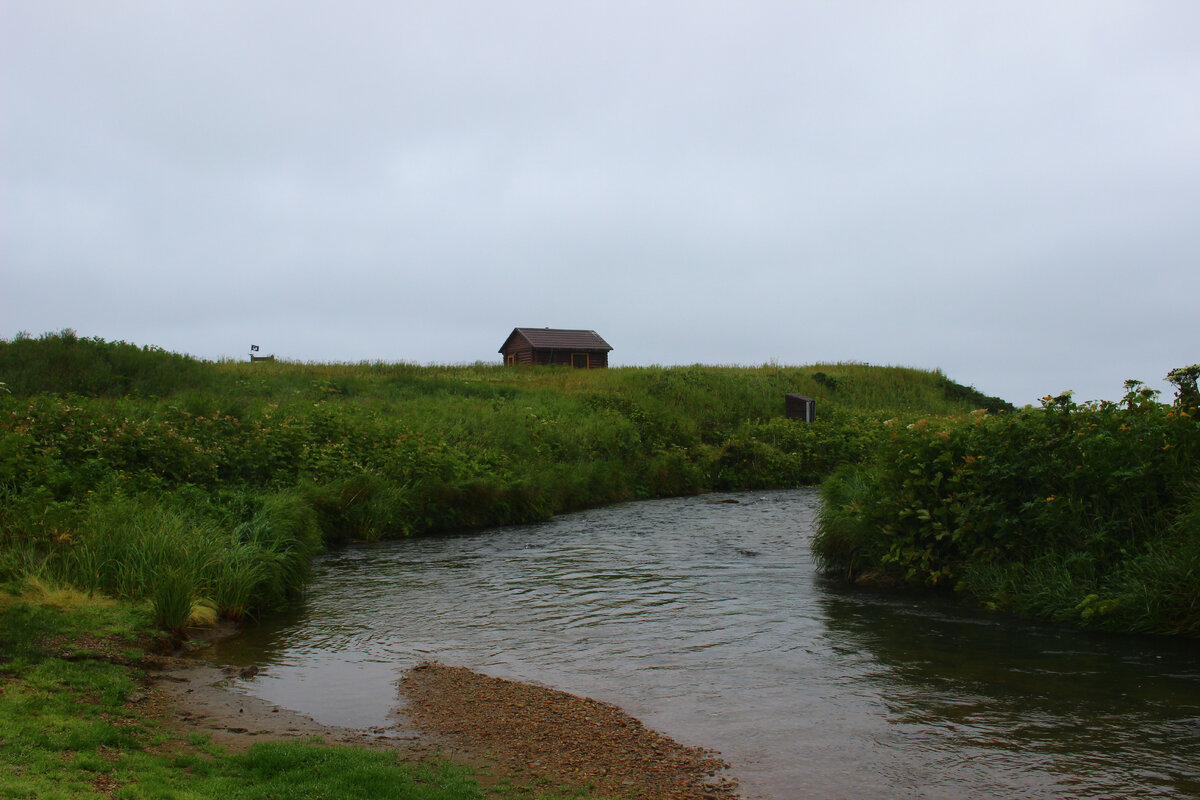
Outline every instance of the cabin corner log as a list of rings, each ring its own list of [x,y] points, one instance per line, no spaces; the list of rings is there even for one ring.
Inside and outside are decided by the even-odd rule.
[[[785,394],[785,413],[787,418],[802,420],[806,422],[815,422],[815,399],[797,394]]]

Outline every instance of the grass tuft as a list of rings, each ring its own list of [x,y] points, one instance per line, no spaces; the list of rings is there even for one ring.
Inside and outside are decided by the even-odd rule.
[[[151,604],[156,624],[168,631],[180,633],[190,624],[197,601],[191,574],[180,569],[163,572],[151,587]]]

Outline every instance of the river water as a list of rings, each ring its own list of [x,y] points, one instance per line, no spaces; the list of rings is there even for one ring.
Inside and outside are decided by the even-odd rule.
[[[396,725],[397,679],[409,666],[431,659],[612,702],[683,743],[718,749],[730,763],[747,799],[851,798],[1200,798],[1200,645],[1193,641],[1091,634],[989,614],[928,597],[850,589],[815,573],[807,548],[820,498],[811,490],[645,501],[566,515],[541,524],[351,547],[322,557],[302,608],[214,646],[216,659],[263,668],[240,689],[331,724],[385,728]]]

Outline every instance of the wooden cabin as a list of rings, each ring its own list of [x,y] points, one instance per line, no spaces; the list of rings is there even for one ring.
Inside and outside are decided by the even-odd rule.
[[[514,328],[498,352],[503,355],[505,364],[567,365],[578,368],[606,368],[608,364],[608,354],[613,348],[594,331],[542,328]]]

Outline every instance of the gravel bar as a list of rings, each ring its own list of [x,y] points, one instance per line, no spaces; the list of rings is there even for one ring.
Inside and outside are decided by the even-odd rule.
[[[648,728],[616,706],[535,685],[491,677],[464,668],[424,662],[410,669],[400,681],[401,693],[409,702],[405,713],[417,728],[480,753],[509,773],[516,782],[548,782],[557,787],[583,790],[593,795],[658,800],[735,800],[737,783],[726,774],[728,766],[715,751],[685,746]]]

